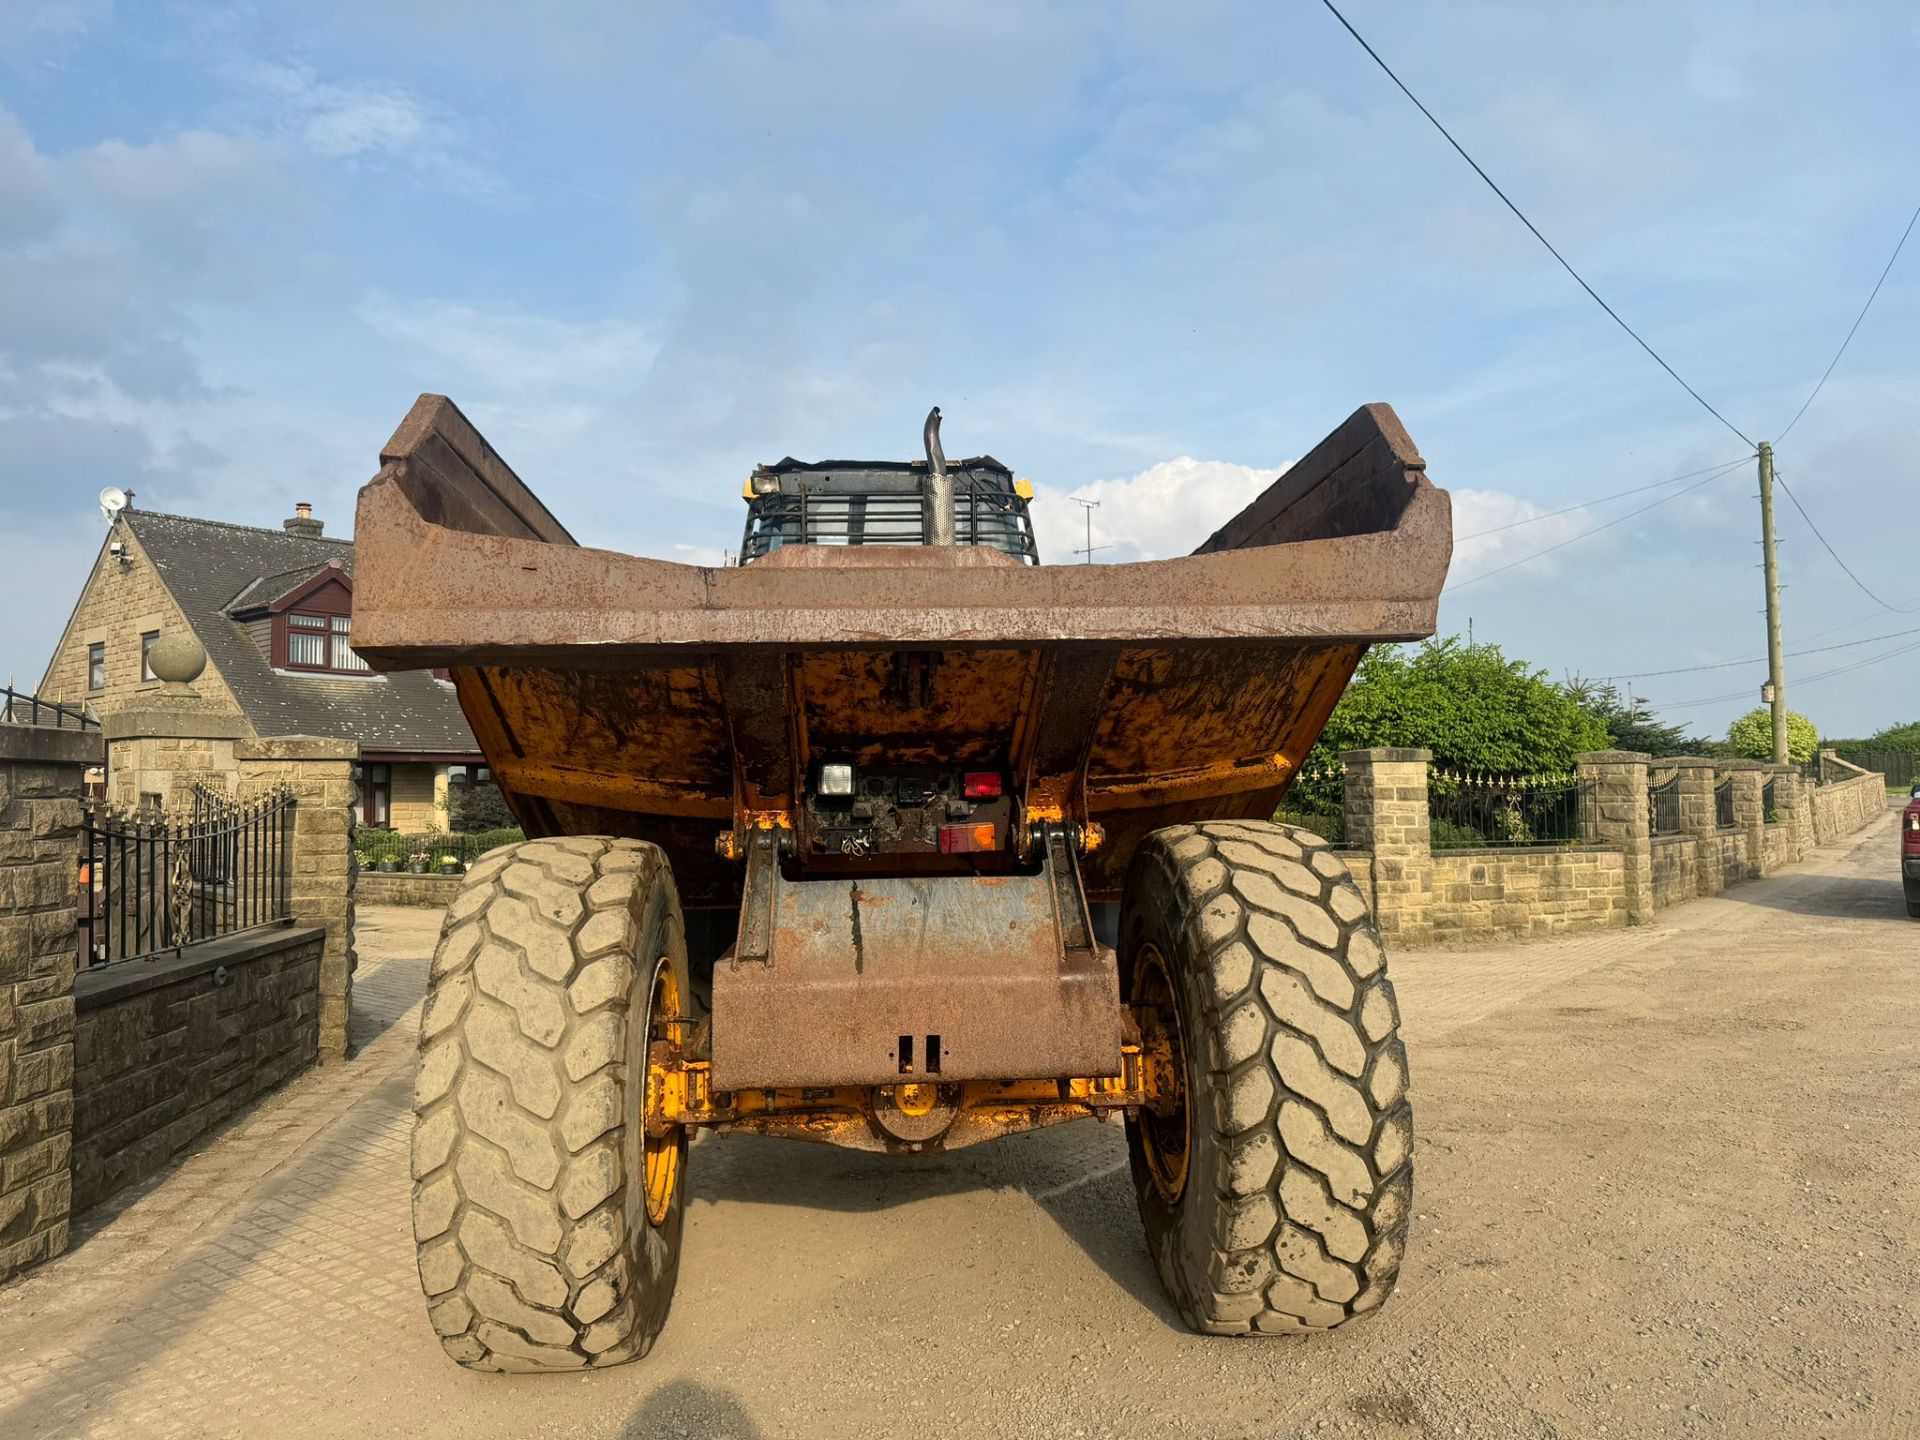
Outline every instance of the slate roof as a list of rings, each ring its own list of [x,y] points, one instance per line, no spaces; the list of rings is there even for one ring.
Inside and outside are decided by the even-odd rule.
[[[314,576],[332,567],[331,562],[299,566],[280,574],[259,576],[252,579],[223,607],[227,614],[236,615],[258,611],[303,585]],[[341,568],[351,572],[351,558],[341,558]]]
[[[195,629],[211,663],[227,683],[257,734],[264,736],[299,734],[355,740],[366,751],[480,754],[451,687],[423,671],[370,676],[326,676],[276,671],[244,625],[230,617],[234,610],[257,611],[335,561],[350,575],[354,567],[353,542],[146,511],[126,510],[121,515]]]

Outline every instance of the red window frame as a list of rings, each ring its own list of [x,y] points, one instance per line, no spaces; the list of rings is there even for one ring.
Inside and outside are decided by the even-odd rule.
[[[371,673],[368,665],[352,652],[350,644],[351,615],[289,610],[279,617],[277,623],[284,628],[285,668],[309,673],[354,674]],[[296,639],[317,640],[325,660],[319,663],[296,659]]]

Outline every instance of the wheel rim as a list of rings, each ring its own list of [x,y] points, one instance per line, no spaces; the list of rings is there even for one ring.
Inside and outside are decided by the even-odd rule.
[[[665,1222],[677,1188],[681,1156],[681,1130],[677,1127],[658,1137],[649,1136],[643,1122],[641,1129],[645,1200],[648,1223],[657,1228]],[[680,1004],[679,987],[670,961],[663,956],[656,964],[649,995],[646,1018],[649,1052],[652,1042],[677,1040],[673,1024],[679,1017]],[[652,1065],[647,1063],[641,1116],[651,1115],[655,1098],[653,1091],[656,1082]]]
[[[1160,1051],[1164,1060],[1151,1068],[1165,1079],[1139,1113],[1138,1130],[1143,1157],[1154,1187],[1166,1205],[1178,1204],[1188,1177],[1191,1144],[1191,1111],[1188,1103],[1187,1066],[1176,993],[1164,959],[1156,947],[1148,943],[1142,947],[1135,961],[1134,1004],[1141,1017],[1143,1048]]]

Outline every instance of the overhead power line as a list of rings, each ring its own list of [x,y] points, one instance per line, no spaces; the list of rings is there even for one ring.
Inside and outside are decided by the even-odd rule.
[[[1805,508],[1787,485],[1783,477],[1776,471],[1775,480],[1826,551],[1860,590],[1877,604],[1891,613],[1900,614],[1914,613],[1910,607],[1903,608],[1885,601],[1868,587],[1846,563],[1826,538]]]
[[[1768,657],[1763,656],[1750,659],[1685,666],[1647,672],[1632,672],[1607,676],[1608,680],[1626,680],[1696,673],[1768,663]],[[1920,634],[1920,627],[1846,642],[1785,652],[1785,658],[1796,658],[1840,650],[1916,634]]]
[[[1809,684],[1857,671],[1912,652],[1920,649],[1920,641],[1913,641],[1872,657],[1868,657],[1828,671],[1796,678],[1796,686]],[[1643,701],[1650,709],[1669,712],[1703,707],[1728,701],[1751,698],[1753,693],[1750,688],[1725,694],[1673,702]]]
[[[1524,565],[1628,521],[1696,490],[1748,462],[1745,456],[1707,473],[1704,478],[1609,521],[1591,527],[1567,539],[1517,560],[1445,586],[1443,593],[1449,593],[1475,584]]]
[[[1716,466],[1689,472],[1660,481],[1588,500],[1557,510],[1527,517],[1466,535],[1454,537],[1457,544],[1558,517],[1596,505],[1662,488],[1698,476],[1721,471],[1747,462],[1748,457],[1744,457]]]
[[[1816,631],[1806,636],[1808,640],[1819,639],[1857,625],[1879,620],[1879,614],[1876,612],[1867,614],[1846,622]],[[1907,602],[1908,607],[1920,606],[1920,597]]]
[[[1415,106],[1494,193],[1548,251],[1561,266],[1622,330],[1626,333],[1702,407],[1752,449],[1756,443],[1717,410],[1608,304],[1508,196],[1427,107],[1408,87],[1330,0],[1322,0],[1325,6],[1375,63]]]
[[[1890,257],[1832,360],[1810,394],[1778,437],[1782,440],[1791,431],[1822,389],[1846,351],[1877,296],[1920,216],[1920,205],[1916,207]]]

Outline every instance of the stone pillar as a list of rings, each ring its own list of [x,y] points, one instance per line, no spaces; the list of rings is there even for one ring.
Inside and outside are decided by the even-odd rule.
[[[1791,765],[1771,765],[1770,774],[1775,792],[1775,809],[1788,828],[1790,858],[1796,862],[1802,859],[1812,847],[1812,827],[1805,781],[1798,767]]]
[[[239,771],[237,799],[251,799],[284,785],[296,795],[291,866],[292,917],[299,923],[324,926],[327,933],[320,964],[319,991],[320,1056],[324,1063],[347,1058],[352,975],[356,962],[352,944],[354,865],[353,841],[358,794],[353,774],[359,751],[356,743],[305,735],[236,742]]]
[[[1648,924],[1654,912],[1651,834],[1648,791],[1650,757],[1642,752],[1598,751],[1576,755],[1582,839],[1622,847],[1628,925]]]
[[[0,1281],[67,1248],[71,1195],[70,1160],[74,1108],[73,987],[79,944],[76,917],[85,770],[103,762],[100,733],[0,724]]]
[[[1721,761],[1721,770],[1731,774],[1734,825],[1741,832],[1748,871],[1756,878],[1764,874],[1764,810],[1763,791],[1771,767],[1770,763],[1757,760],[1737,759]]]
[[[1428,771],[1431,755],[1429,750],[1384,748],[1344,752],[1347,845],[1373,854],[1375,920],[1383,936],[1391,940],[1417,939],[1425,933],[1432,890],[1431,821],[1428,799]]]
[[[184,686],[167,686],[105,717],[102,728],[107,744],[107,799],[117,809],[135,808],[142,795],[159,795],[162,807],[170,811],[186,807],[194,784],[205,784],[222,793],[230,793],[236,772],[234,744],[248,732],[243,717],[216,709]]]
[[[1699,897],[1718,895],[1725,887],[1716,820],[1715,791],[1717,782],[1716,761],[1705,757],[1672,757],[1662,760],[1663,767],[1673,767],[1677,774],[1681,831],[1694,842],[1696,892]]]

